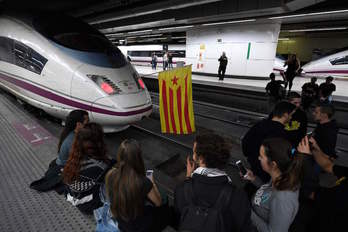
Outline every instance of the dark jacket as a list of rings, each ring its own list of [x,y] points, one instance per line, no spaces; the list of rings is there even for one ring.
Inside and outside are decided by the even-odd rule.
[[[226,67],[228,62],[228,58],[225,56],[221,56],[218,60],[220,63],[220,67]]]
[[[318,124],[314,131],[314,138],[322,151],[329,156],[335,158],[337,158],[336,151],[335,152],[336,143],[337,139],[338,129],[336,122],[336,120],[332,120],[328,122],[323,124]]]
[[[194,174],[193,177],[186,181],[180,185],[175,189],[174,201],[174,205],[177,218],[180,218],[181,213],[184,207],[189,203],[185,201],[184,192],[184,184],[189,184],[193,183],[193,191],[196,197],[198,203],[201,202],[207,203],[213,205],[216,201],[221,191],[225,185],[229,184],[226,176],[210,177],[205,176],[197,174]],[[230,198],[229,202],[226,202],[228,210],[224,212],[224,222],[231,232],[250,231],[251,221],[250,217],[251,213],[250,203],[247,196],[243,190],[232,187],[234,188]]]
[[[268,182],[270,177],[267,173],[262,170],[260,163],[258,159],[260,147],[264,139],[278,137],[287,139],[285,130],[284,125],[279,122],[273,121],[270,119],[265,119],[255,125],[251,128],[249,130],[243,138],[242,141],[242,146],[243,154],[246,156],[254,174],[261,178],[264,183]]]
[[[76,205],[79,210],[83,212],[88,214],[92,213],[94,209],[101,207],[103,205],[100,198],[100,187],[105,183],[104,178],[108,170],[111,168],[110,163],[108,163],[90,158],[82,161],[78,179],[67,185],[67,200]]]

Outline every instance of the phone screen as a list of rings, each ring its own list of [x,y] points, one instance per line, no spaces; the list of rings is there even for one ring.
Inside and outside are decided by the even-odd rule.
[[[236,163],[236,164],[243,176],[246,175],[247,171],[243,164],[241,160],[238,160]]]
[[[153,170],[146,170],[146,177],[150,179],[151,181],[153,174]]]

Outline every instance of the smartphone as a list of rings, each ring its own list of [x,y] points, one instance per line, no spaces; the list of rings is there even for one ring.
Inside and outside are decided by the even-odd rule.
[[[243,164],[241,160],[238,160],[236,163],[236,164],[243,176],[245,176],[247,173],[247,171]]]
[[[152,180],[153,172],[153,170],[146,170],[146,177],[150,179],[151,180]]]

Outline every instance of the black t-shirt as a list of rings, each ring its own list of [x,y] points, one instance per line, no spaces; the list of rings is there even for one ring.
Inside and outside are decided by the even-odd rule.
[[[321,150],[327,155],[334,158],[337,158],[336,151],[335,152],[336,143],[337,139],[338,129],[336,122],[336,120],[330,120],[332,121],[322,124],[318,124],[314,131],[313,136]]]
[[[119,228],[122,232],[150,232],[151,230],[152,225],[154,221],[153,212],[153,206],[151,202],[147,197],[147,195],[151,190],[153,187],[153,183],[148,178],[144,177],[143,188],[143,195],[145,202],[144,213],[143,215],[138,217],[134,220],[132,220],[128,222],[126,222],[121,219],[117,219]]]
[[[331,95],[332,95],[333,92],[336,91],[336,86],[332,83],[322,83],[319,88],[320,91],[322,96],[323,97],[325,98]]]
[[[280,99],[281,97],[281,90],[282,86],[281,85],[282,81],[276,80],[278,81],[270,81],[267,85],[265,89],[267,90],[265,91],[269,91],[270,96],[275,97],[273,98]]]
[[[348,167],[338,166],[340,165],[334,165],[333,168],[333,172],[335,176],[339,179],[343,177],[347,177],[348,179]]]
[[[302,86],[302,96],[305,97],[316,98],[318,94],[319,88],[320,87],[316,84],[313,84],[310,82],[306,83]]]
[[[317,220],[318,226],[318,231],[345,231],[348,215],[348,179],[347,181],[348,173],[348,168],[342,166],[334,165],[333,170],[334,175],[339,179],[335,187],[329,188],[320,188],[316,195],[316,203],[318,216]]]
[[[221,56],[218,61],[220,62],[220,67],[226,67],[228,62],[228,58],[225,56]]]
[[[304,136],[306,135],[307,129],[307,117],[306,113],[302,110],[301,109],[297,109],[295,113],[294,113],[290,122],[285,125],[285,128],[288,140],[289,140],[294,148],[296,148],[299,143]]]
[[[264,182],[268,182],[270,177],[266,172],[262,170],[260,163],[258,159],[260,147],[264,139],[269,138],[283,138],[287,139],[286,132],[284,128],[284,125],[279,122],[270,120],[271,119],[265,119],[252,127],[245,135],[242,140],[242,147],[243,153],[247,158],[255,175],[259,176]]]

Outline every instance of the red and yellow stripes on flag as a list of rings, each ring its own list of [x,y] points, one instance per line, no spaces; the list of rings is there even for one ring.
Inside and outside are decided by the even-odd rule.
[[[158,77],[159,83],[160,105],[160,113],[161,129],[162,133],[187,134],[195,132],[194,114],[193,110],[192,93],[192,66],[191,65],[181,68],[177,68],[172,70],[160,72]]]

